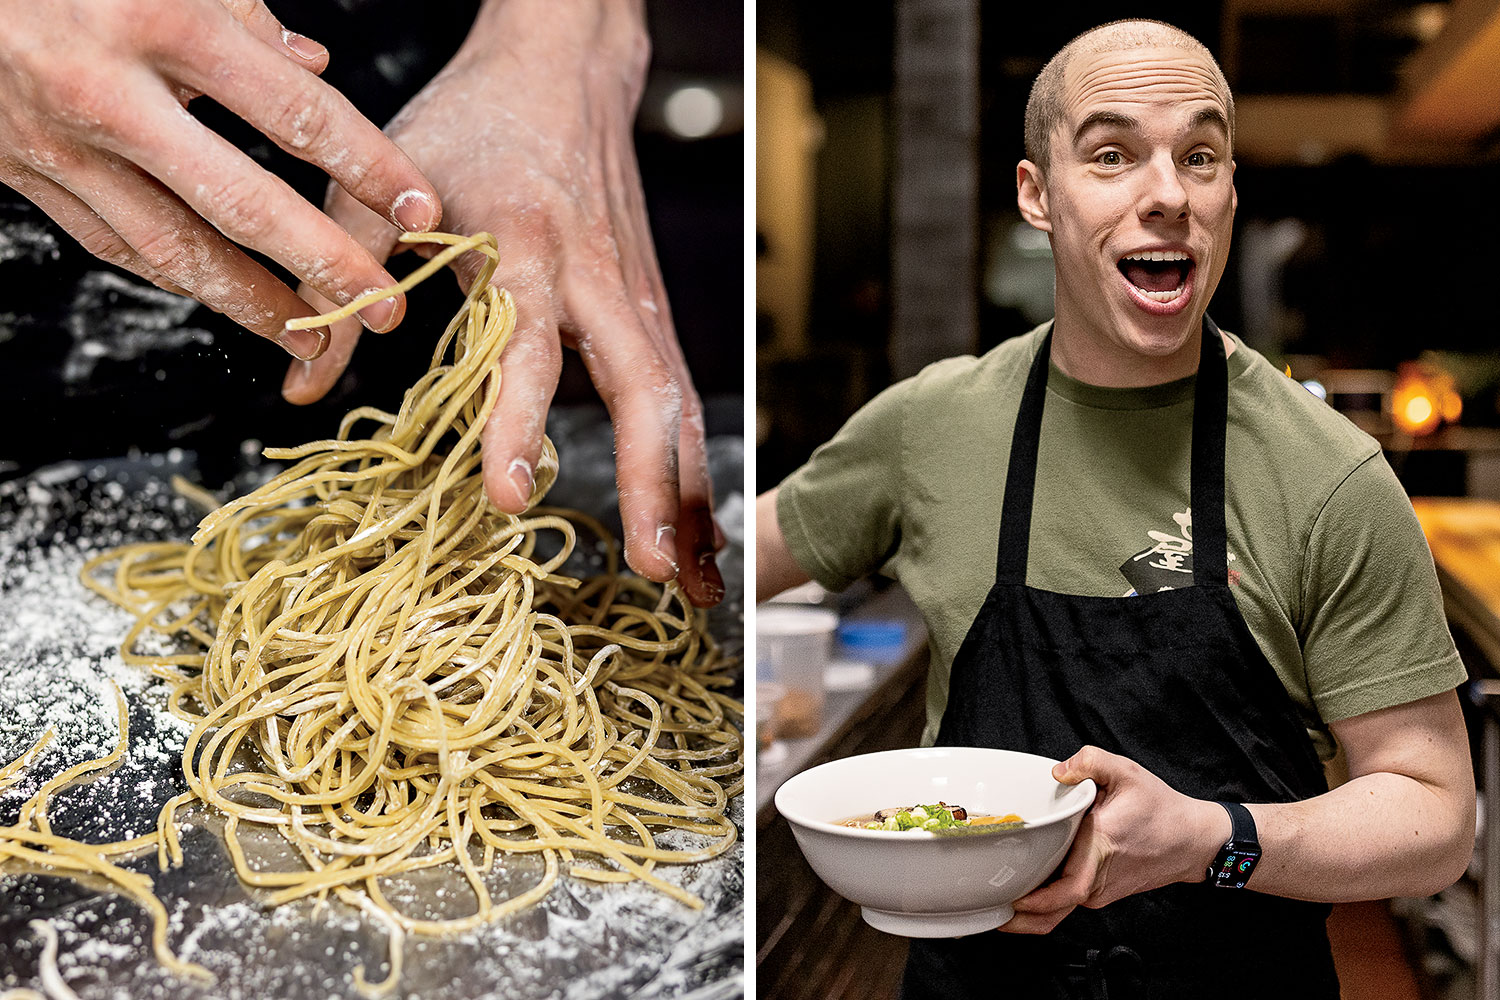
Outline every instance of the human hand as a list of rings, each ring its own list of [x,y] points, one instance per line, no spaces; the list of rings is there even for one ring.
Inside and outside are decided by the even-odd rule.
[[[250,247],[277,261],[338,304],[394,282],[385,270],[350,234],[185,111],[192,96],[207,94],[293,154],[319,166],[360,201],[407,229],[430,230],[441,215],[435,191],[410,160],[338,92],[317,78],[329,55],[317,42],[285,31],[260,0],[0,0],[0,180],[33,201],[92,253],[174,292],[191,296],[299,357],[315,357],[327,344],[324,330],[286,331],[284,321],[317,312],[236,246]],[[374,329],[388,329],[400,322],[404,299],[378,301],[359,314]]]
[[[1010,933],[1046,934],[1055,928],[1076,906],[1099,908],[1124,897],[1176,882],[1201,880],[1219,845],[1228,840],[1231,828],[1227,814],[1217,803],[1191,798],[1178,792],[1136,762],[1093,746],[1087,746],[1053,767],[1053,778],[1065,784],[1076,784],[1089,777],[1098,785],[1099,795],[1084,818],[1058,878],[1014,902],[1015,916],[999,928]]]
[[[723,597],[723,583],[714,560],[716,542],[701,408],[676,337],[650,233],[630,132],[646,74],[647,46],[639,12],[617,3],[556,5],[548,0],[512,0],[488,3],[456,57],[386,129],[434,181],[445,202],[445,229],[456,233],[492,232],[502,255],[493,283],[510,290],[518,305],[517,331],[503,354],[500,396],[482,436],[486,491],[497,508],[514,514],[523,510],[530,496],[548,411],[562,366],[562,344],[578,350],[611,415],[616,437],[617,474],[627,562],[638,572],[659,582],[677,577],[694,603],[711,605]],[[329,352],[312,364],[293,363],[282,391],[296,404],[320,399],[339,378],[357,344],[359,326],[333,323]],[[396,249],[397,229],[337,189],[326,204],[330,215],[383,261]],[[454,265],[465,288],[479,268],[471,254]]]

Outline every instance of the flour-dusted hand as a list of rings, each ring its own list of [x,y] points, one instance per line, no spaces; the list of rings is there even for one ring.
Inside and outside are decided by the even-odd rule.
[[[370,253],[336,223],[191,115],[185,105],[196,94],[207,95],[254,126],[283,148],[323,169],[352,196],[406,229],[429,230],[441,215],[435,191],[412,162],[344,97],[318,78],[329,57],[323,45],[285,30],[258,0],[0,0],[0,180],[31,199],[91,252],[172,291],[187,294],[301,357],[315,357],[327,343],[324,331],[285,332],[285,320],[317,313],[238,247],[265,253],[333,301],[344,302],[392,280]],[[404,302],[386,300],[363,310],[363,321],[385,330],[399,322]]]
[[[530,495],[545,424],[562,365],[562,344],[579,351],[614,423],[621,511],[629,563],[644,576],[661,581],[677,577],[697,604],[715,603],[724,593],[714,558],[715,537],[701,407],[678,343],[650,233],[632,139],[632,125],[643,88],[649,53],[641,4],[604,0],[558,4],[550,0],[489,0],[455,59],[389,124],[387,131],[431,178],[444,199],[446,230],[495,234],[502,257],[493,282],[512,291],[518,306],[518,330],[504,356],[500,398],[483,436],[485,480],[489,496],[502,511],[519,512]],[[312,365],[293,363],[283,392],[293,402],[310,402],[327,393],[347,364],[361,330],[352,322],[334,325],[332,347]],[[383,260],[396,248],[397,229],[336,188],[327,203],[330,215]],[[476,265],[465,259],[457,269],[466,286]]]
[[[1079,905],[1097,909],[1124,897],[1180,881],[1201,881],[1218,846],[1228,840],[1232,828],[1227,813],[1216,803],[1192,798],[1178,792],[1133,760],[1087,745],[1067,760],[1053,766],[1053,777],[1067,785],[1091,779],[1098,785],[1098,797],[1084,818],[1059,877],[1014,902],[1015,916],[1000,928],[1005,932],[1043,934],[1051,931]]]

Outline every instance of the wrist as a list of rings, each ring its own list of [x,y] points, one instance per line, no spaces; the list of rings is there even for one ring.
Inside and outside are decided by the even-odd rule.
[[[645,22],[644,0],[569,0],[565,4],[552,0],[486,0],[455,60],[482,61],[491,58],[511,58],[522,62],[543,61],[555,72],[563,61],[582,71],[611,73],[635,90],[643,87],[650,55],[650,45]]]
[[[1226,810],[1215,801],[1193,799],[1191,809],[1184,827],[1188,834],[1187,843],[1183,852],[1184,863],[1179,873],[1178,880],[1186,882],[1203,882],[1205,873],[1213,863],[1220,850],[1232,837],[1232,823]]]

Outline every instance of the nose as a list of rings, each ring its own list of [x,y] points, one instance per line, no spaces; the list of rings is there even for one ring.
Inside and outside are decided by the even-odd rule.
[[[1143,173],[1143,186],[1139,202],[1139,214],[1143,221],[1186,221],[1189,216],[1189,196],[1180,176],[1175,158],[1167,153],[1154,157]]]

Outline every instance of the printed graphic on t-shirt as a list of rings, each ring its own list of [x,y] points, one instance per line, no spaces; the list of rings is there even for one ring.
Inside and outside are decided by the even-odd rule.
[[[1171,590],[1181,586],[1191,586],[1193,577],[1192,517],[1190,509],[1172,514],[1175,530],[1151,530],[1147,533],[1153,544],[1132,556],[1119,567],[1122,574],[1133,587],[1126,596]],[[1232,568],[1229,572],[1230,584],[1236,582],[1238,573]],[[1235,558],[1233,553],[1227,553],[1228,560],[1232,562]]]

